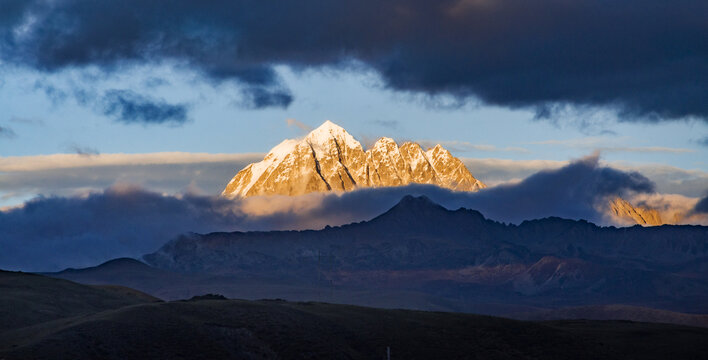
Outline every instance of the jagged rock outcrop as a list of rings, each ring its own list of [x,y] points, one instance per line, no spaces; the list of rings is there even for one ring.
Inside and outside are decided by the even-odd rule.
[[[360,143],[345,130],[329,120],[300,140],[285,140],[270,151],[261,162],[251,164],[237,173],[221,194],[227,197],[245,197],[257,195],[299,195],[313,192],[334,191],[349,191],[359,187],[373,187],[400,186],[412,183],[431,184],[460,191],[476,191],[487,186],[475,178],[461,161],[439,145],[425,152],[417,143],[407,142],[399,146],[393,139],[384,137],[379,139],[369,150],[365,151]]]
[[[633,205],[624,199],[618,197],[610,201],[610,216],[614,218],[617,223],[635,224],[646,226],[658,226],[664,224],[660,215],[657,210]]]

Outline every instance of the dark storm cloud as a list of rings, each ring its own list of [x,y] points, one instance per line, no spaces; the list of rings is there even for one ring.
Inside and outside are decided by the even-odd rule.
[[[41,197],[25,203],[23,207],[0,211],[0,229],[4,230],[0,242],[0,268],[46,271],[72,266],[90,266],[120,256],[138,257],[154,250],[180,233],[243,230],[302,229],[344,224],[373,218],[393,206],[406,194],[424,195],[450,209],[464,207],[478,210],[491,219],[517,223],[523,220],[551,216],[588,220],[599,223],[605,222],[599,206],[610,197],[632,192],[652,191],[652,183],[641,175],[598,166],[596,157],[589,157],[556,170],[540,172],[515,185],[495,187],[476,193],[455,192],[429,185],[357,190],[342,194],[315,193],[296,197],[280,196],[227,200],[223,198],[193,195],[165,196],[138,188],[118,187],[80,197]]]
[[[162,100],[157,100],[134,92],[129,90],[109,90],[104,95],[102,102],[102,110],[105,115],[114,117],[116,121],[127,123],[156,124],[170,123],[181,124],[187,121],[187,105],[183,104],[169,104]]]
[[[537,108],[539,117],[553,116],[555,104],[612,107],[626,120],[657,121],[693,117],[708,120],[708,2],[701,0],[630,0],[608,1],[586,0],[438,0],[375,0],[343,1],[313,0],[289,2],[215,0],[203,2],[180,0],[161,2],[137,0],[111,1],[4,1],[0,19],[5,60],[47,71],[92,65],[109,69],[122,64],[173,60],[190,65],[214,80],[236,80],[249,88],[268,89],[265,97],[252,93],[254,107],[285,106],[292,100],[272,67],[275,63],[304,68],[350,66],[352,58],[376,70],[390,89],[436,95],[452,95],[464,101],[472,95],[491,105]]]
[[[0,3],[0,26],[5,26],[14,24],[20,20],[24,11],[27,9],[30,4],[30,2],[26,0],[5,0]]]

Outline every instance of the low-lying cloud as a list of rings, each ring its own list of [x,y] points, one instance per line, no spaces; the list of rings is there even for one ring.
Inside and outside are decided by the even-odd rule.
[[[165,4],[151,1],[10,0],[0,2],[0,55],[2,61],[49,72],[65,69],[97,67],[110,71],[134,64],[172,62],[193,68],[214,81],[235,81],[243,85],[247,101],[251,107],[287,107],[293,97],[273,67],[279,64],[296,69],[363,68],[375,70],[388,88],[405,93],[451,96],[461,105],[471,100],[513,108],[526,107],[536,108],[539,117],[552,116],[553,110],[569,104],[581,108],[603,107],[616,111],[623,120],[653,122],[693,118],[708,122],[708,45],[706,41],[708,4],[703,0],[622,0],[609,3],[592,0],[483,1],[473,0],[370,0],[348,1],[311,0],[290,2],[216,0],[205,2],[177,0]]]
[[[604,214],[600,211],[609,197],[618,196],[625,196],[636,193],[654,192],[655,186],[649,179],[637,172],[625,172],[612,168],[599,166],[599,157],[595,155],[573,162],[566,166],[555,170],[547,170],[539,172],[526,178],[517,184],[498,186],[471,196],[471,207],[478,209],[490,218],[503,221],[518,222],[528,219],[551,216],[559,216],[574,219],[584,219],[597,223],[604,223]]]
[[[188,153],[176,152],[137,154],[90,154],[93,149],[80,147],[81,153],[10,157],[0,157],[0,206],[18,204],[12,199],[24,199],[38,195],[55,196],[71,196],[89,191],[99,191],[115,184],[134,184],[155,191],[172,194],[184,191],[189,188],[193,191],[198,190],[207,194],[219,194],[223,189],[230,178],[249,163],[261,160],[264,155],[259,153],[229,154]]]
[[[165,196],[137,188],[125,187],[115,187],[83,197],[40,197],[27,202],[21,207],[0,213],[0,228],[3,234],[0,238],[0,269],[20,269],[29,271],[56,270],[70,266],[88,266],[104,260],[122,256],[137,256],[158,248],[164,241],[180,233],[191,231],[211,231],[217,229],[233,230],[231,225],[240,223],[239,216],[225,209],[232,204],[215,198],[195,197],[187,195],[179,197]]]
[[[700,212],[696,211],[696,206],[701,202],[699,198],[688,197],[676,194],[669,194],[654,193],[650,194],[637,194],[626,199],[635,206],[650,209],[656,210],[660,215],[662,222],[672,224],[695,224],[708,225],[708,216],[704,216]]]
[[[119,256],[138,257],[154,250],[180,233],[244,230],[307,229],[371,219],[389,209],[407,194],[424,195],[450,209],[464,207],[479,210],[487,217],[501,221],[517,223],[526,219],[557,216],[603,223],[604,219],[600,206],[608,197],[653,191],[652,182],[638,173],[628,173],[600,166],[597,157],[588,157],[558,169],[539,172],[516,184],[499,186],[475,193],[456,192],[428,185],[385,188],[368,188],[346,193],[316,193],[296,197],[268,196],[233,200],[187,193],[182,195],[163,195],[136,187],[115,186],[103,191],[72,197],[39,197],[27,202],[22,206],[0,212],[0,229],[4,230],[0,242],[0,268],[33,271],[49,271],[69,267],[89,266]]]
[[[708,188],[708,173],[698,169],[688,170],[665,164],[637,164],[619,161],[607,162],[601,160],[600,165],[610,167],[627,172],[639,172],[655,183],[657,193],[676,194],[694,198],[702,196]],[[493,186],[508,183],[515,183],[539,171],[555,169],[568,165],[570,161],[544,160],[519,160],[488,158],[461,158],[473,175],[487,184]]]
[[[135,184],[159,193],[175,194],[189,189],[209,195],[219,194],[234,175],[248,164],[262,159],[265,154],[257,153],[228,154],[187,153],[103,154],[92,148],[80,147],[72,150],[76,154],[62,154],[10,157],[0,157],[0,207],[16,205],[29,198],[39,195],[52,196],[70,196],[91,191],[100,191],[115,184]],[[661,164],[634,165],[629,163],[601,162],[601,166],[608,166],[624,171],[635,171],[644,175],[654,182],[658,193],[682,195],[691,198],[702,197],[708,187],[708,173],[698,170],[688,170]],[[552,170],[568,165],[570,161],[534,160],[523,160],[462,158],[463,162],[478,179],[491,186],[516,183],[533,174],[543,170]]]
[[[708,195],[706,195],[706,196],[699,200],[694,207],[693,212],[703,214],[708,214]]]

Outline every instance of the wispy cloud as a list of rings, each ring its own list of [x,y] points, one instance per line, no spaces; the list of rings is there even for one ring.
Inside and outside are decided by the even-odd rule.
[[[395,120],[386,120],[376,119],[378,120],[373,120],[369,122],[371,123],[378,126],[387,128],[392,129],[397,129],[399,126],[399,121]]]
[[[289,118],[285,120],[287,125],[290,127],[295,127],[302,131],[304,133],[306,133],[312,131],[313,129],[312,127],[297,120],[293,118]]]
[[[9,121],[15,123],[27,125],[34,125],[41,126],[45,124],[43,120],[36,118],[16,117],[10,117]]]
[[[265,154],[257,153],[222,154],[172,152],[161,152],[157,153],[131,154],[116,153],[112,154],[101,154],[90,157],[86,157],[75,154],[59,154],[28,156],[22,156],[0,157],[0,172],[25,172],[55,169],[63,169],[100,166],[142,165],[177,164],[200,163],[209,163],[261,159]]]
[[[567,165],[570,161],[536,160],[517,160],[490,158],[466,158],[462,157],[461,159],[474,176],[482,181],[489,186],[494,186],[502,184],[515,183],[520,181],[538,171],[552,169],[556,169]]]
[[[697,216],[695,210],[696,206],[699,202],[700,198],[694,197],[688,197],[677,194],[669,194],[654,193],[650,194],[637,194],[626,199],[635,206],[650,208],[659,212],[662,221],[672,223],[680,224],[684,223],[691,224],[701,224],[708,225],[708,216]]]
[[[700,144],[700,145],[708,147],[708,136],[707,136],[700,139],[696,140],[696,143]]]
[[[661,147],[654,146],[646,147],[628,147],[617,146],[613,147],[601,147],[597,149],[604,152],[626,152],[649,153],[675,153],[673,154],[689,153],[696,152],[692,149],[683,148]]]
[[[540,141],[528,142],[528,144],[537,145],[560,145],[570,147],[595,147],[607,142],[607,139],[600,137],[582,137],[584,138],[569,139],[565,139],[561,140],[557,139],[552,139]]]
[[[529,153],[528,149],[521,147],[499,147],[494,145],[484,144],[478,144],[462,141],[443,141],[425,140],[416,141],[423,147],[426,148],[432,147],[439,144],[451,151],[458,152],[470,152],[474,151],[489,152],[504,152],[525,153]]]
[[[77,144],[69,144],[71,145],[67,146],[67,150],[68,150],[78,155],[83,156],[96,156],[100,154],[100,153],[97,149],[87,146],[81,146]]]
[[[566,147],[583,149],[588,150],[597,150],[603,152],[621,152],[644,153],[666,153],[679,154],[696,152],[693,149],[655,146],[626,146],[616,145],[617,141],[626,140],[628,138],[616,139],[608,139],[600,137],[585,137],[585,138],[558,140],[554,139],[527,143],[534,145],[557,145]]]
[[[667,193],[673,193],[685,195],[691,197],[698,197],[708,191],[708,172],[696,169],[684,169],[669,165],[655,163],[637,164],[621,161],[614,161],[606,163],[611,166],[627,171],[637,171],[642,173],[653,180],[657,185],[658,192]]]
[[[172,152],[168,153],[126,154],[98,154],[89,156],[77,154],[59,154],[32,156],[0,157],[0,205],[15,205],[29,197],[40,195],[70,195],[103,189],[117,183],[128,183],[139,184],[151,190],[172,194],[189,189],[197,188],[208,194],[219,194],[235,174],[249,163],[261,160],[265,154],[217,154]]]
[[[171,104],[160,99],[156,99],[128,90],[110,90],[105,93],[101,102],[102,112],[106,115],[114,118],[116,121],[125,123],[156,124],[162,124],[166,123],[180,125],[187,121],[188,106],[185,104]]]
[[[9,139],[14,138],[17,136],[15,132],[10,128],[6,126],[0,126],[0,137],[7,138]]]

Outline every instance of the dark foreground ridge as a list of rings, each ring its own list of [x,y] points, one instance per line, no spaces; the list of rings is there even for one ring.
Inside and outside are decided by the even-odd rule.
[[[700,358],[708,352],[708,329],[672,325],[609,321],[585,321],[526,322],[478,315],[400,310],[389,310],[311,302],[290,302],[279,300],[252,301],[213,299],[192,299],[191,301],[147,302],[124,306],[113,304],[103,311],[97,308],[89,312],[66,312],[67,308],[47,310],[53,315],[46,319],[35,319],[21,326],[8,326],[5,315],[0,319],[0,353],[1,359],[57,359],[222,359],[240,358],[283,359],[384,359],[388,346],[392,358],[410,359],[465,358],[500,359],[536,358],[553,359],[679,359]],[[33,306],[22,307],[7,301],[24,294],[33,298],[74,299],[73,307],[84,309],[96,300],[74,294],[94,291],[91,287],[39,276],[13,273],[14,287],[0,284],[0,308],[22,315],[38,310]],[[9,274],[2,272],[0,280]]]
[[[86,315],[105,310],[143,303],[161,301],[156,298],[136,290],[121,286],[86,286],[69,281],[32,274],[4,271],[0,270],[0,332],[67,317]]]

